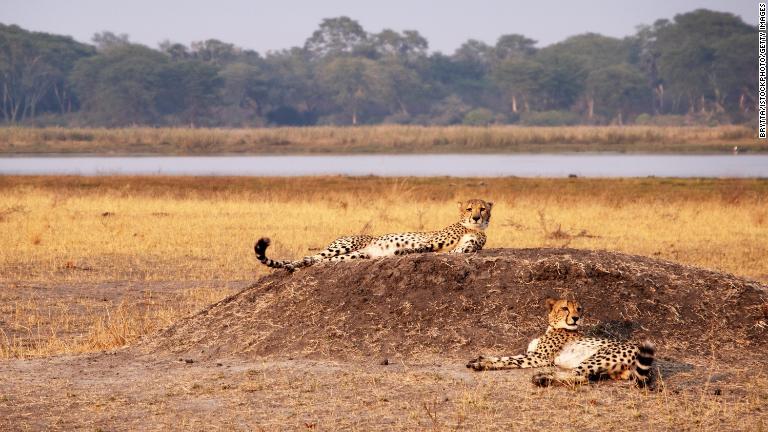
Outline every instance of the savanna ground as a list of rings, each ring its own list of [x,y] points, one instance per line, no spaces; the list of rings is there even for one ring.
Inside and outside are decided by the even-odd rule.
[[[0,155],[19,155],[26,154],[177,155],[324,153],[481,153],[624,152],[665,153],[716,153],[731,152],[736,145],[743,152],[767,152],[768,144],[758,139],[754,128],[743,125],[728,125],[712,127],[692,126],[575,126],[553,127],[497,126],[480,127],[464,126],[441,127],[386,125],[355,127],[298,127],[247,129],[165,128],[128,128],[116,129],[94,128],[0,128]]]
[[[378,358],[362,361],[273,357],[189,363],[166,358],[84,354],[121,348],[245,287],[267,272],[253,259],[252,242],[263,234],[273,238],[272,256],[292,258],[321,247],[340,234],[440,228],[456,220],[456,200],[476,196],[495,201],[487,248],[561,247],[611,250],[670,260],[725,272],[766,283],[768,272],[768,180],[574,179],[314,178],[0,177],[0,371],[0,426],[11,429],[134,429],[138,428],[207,429],[491,429],[501,420],[507,428],[536,429],[552,423],[559,429],[636,429],[647,423],[653,430],[718,429],[767,430],[768,386],[765,363],[730,365],[711,352],[690,354],[684,361],[696,367],[689,385],[662,392],[639,391],[618,383],[575,389],[532,389],[525,375],[510,373],[468,374],[459,358],[403,358],[384,368]]]

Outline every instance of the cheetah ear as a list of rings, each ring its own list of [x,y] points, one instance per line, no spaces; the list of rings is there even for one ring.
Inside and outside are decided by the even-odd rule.
[[[493,207],[494,203],[492,202],[488,202],[486,203],[489,209],[491,209]]]
[[[546,304],[548,308],[548,309],[550,312],[557,301],[556,299],[549,297],[546,300]]]
[[[464,202],[460,201],[458,201],[458,209],[459,209],[461,213],[462,212],[464,208]]]

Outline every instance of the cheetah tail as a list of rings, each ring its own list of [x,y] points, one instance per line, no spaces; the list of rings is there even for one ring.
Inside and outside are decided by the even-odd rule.
[[[638,345],[638,351],[635,358],[635,366],[634,373],[635,377],[638,382],[646,382],[648,379],[651,372],[653,363],[655,358],[655,345],[648,341],[646,341]]]
[[[270,244],[270,239],[266,237],[262,237],[255,243],[254,248],[255,253],[257,258],[260,262],[268,267],[275,268],[284,268],[285,264],[280,261],[276,261],[266,257],[266,250]]]

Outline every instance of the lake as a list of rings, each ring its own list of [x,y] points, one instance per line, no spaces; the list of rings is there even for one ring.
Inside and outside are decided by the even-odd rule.
[[[729,155],[612,154],[611,154],[506,154],[500,155],[480,154],[400,155],[297,155],[275,156],[233,156],[105,157],[70,157],[66,156],[16,157],[0,157],[0,174],[13,175],[32,175],[63,174],[92,176],[99,175],[192,175],[233,176],[308,176],[312,175],[441,176],[472,177],[478,176],[565,177],[572,175],[583,177],[768,177],[768,154]]]

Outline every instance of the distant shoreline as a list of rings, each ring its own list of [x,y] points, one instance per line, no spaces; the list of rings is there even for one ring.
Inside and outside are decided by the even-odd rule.
[[[457,126],[438,127],[389,125],[385,126],[231,129],[165,128],[40,128],[8,127],[0,128],[0,157],[25,156],[225,156],[286,155],[399,154],[445,154],[586,153],[720,154],[733,153],[735,146],[740,153],[768,153],[768,141],[757,140],[755,129],[738,125],[708,127],[694,126],[585,126],[551,127],[494,126],[484,127]]]
[[[768,178],[768,154],[759,153],[739,155],[717,154],[568,153],[564,154],[499,153],[491,154],[348,154],[253,156],[176,156],[122,157],[36,157],[0,158],[0,175],[73,175],[94,176],[117,175],[230,176],[281,177],[312,176],[455,177],[578,177],[606,177],[615,178],[638,177],[731,178],[741,177]]]

